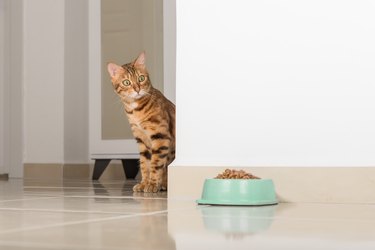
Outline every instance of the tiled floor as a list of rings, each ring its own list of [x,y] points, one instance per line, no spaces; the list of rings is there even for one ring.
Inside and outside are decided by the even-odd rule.
[[[197,206],[193,200],[168,200],[166,193],[156,194],[133,194],[131,188],[134,182],[128,181],[97,182],[81,181],[52,182],[32,180],[12,180],[8,181],[0,181],[0,249],[161,249],[165,250],[174,249],[261,249],[375,249],[375,204],[280,204],[275,206],[253,207],[243,207]]]

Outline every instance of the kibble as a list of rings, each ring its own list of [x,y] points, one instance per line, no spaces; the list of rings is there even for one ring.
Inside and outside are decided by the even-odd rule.
[[[259,177],[255,176],[250,173],[248,173],[243,170],[226,169],[223,173],[218,174],[215,178],[216,179],[260,179]]]

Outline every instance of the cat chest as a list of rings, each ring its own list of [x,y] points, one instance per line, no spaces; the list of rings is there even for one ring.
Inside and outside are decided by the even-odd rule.
[[[135,109],[140,105],[136,102],[134,102],[129,104],[130,108],[134,110]]]
[[[151,147],[150,131],[146,130],[147,129],[143,126],[142,126],[141,122],[132,120],[134,121],[132,123],[131,121],[131,126],[133,134],[135,138],[140,138],[143,143],[148,147]]]
[[[131,119],[129,119],[131,126],[133,132],[136,137],[138,135],[141,134],[145,136],[149,136],[147,135],[149,134],[146,128],[142,123],[140,119],[137,119],[137,117],[128,117]]]

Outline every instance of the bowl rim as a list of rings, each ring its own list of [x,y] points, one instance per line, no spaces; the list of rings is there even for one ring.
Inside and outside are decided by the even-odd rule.
[[[195,202],[199,205],[221,205],[240,206],[259,206],[272,205],[276,205],[278,204],[278,200],[277,199],[273,200],[267,200],[247,201],[239,201],[219,200],[209,200],[199,199]]]
[[[205,181],[272,181],[273,183],[273,180],[269,178],[255,179],[224,179],[210,178],[206,178]]]

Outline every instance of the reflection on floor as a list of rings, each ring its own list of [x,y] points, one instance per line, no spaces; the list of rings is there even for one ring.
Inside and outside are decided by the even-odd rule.
[[[133,181],[92,182],[88,181],[45,181],[12,179],[8,181],[0,181],[0,249],[184,249],[375,249],[375,204],[294,204],[286,203],[273,206],[254,207],[212,206],[197,206],[193,200],[167,199],[167,193],[154,194],[132,193]]]

